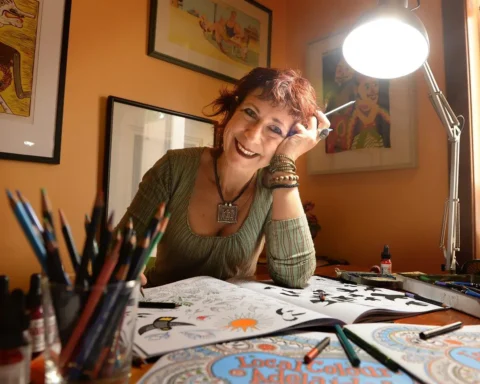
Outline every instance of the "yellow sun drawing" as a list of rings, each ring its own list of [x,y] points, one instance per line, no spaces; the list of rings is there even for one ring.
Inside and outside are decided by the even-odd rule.
[[[237,314],[239,315],[222,320],[223,324],[217,324],[221,326],[221,327],[230,331],[241,331],[245,332],[250,331],[255,331],[261,329],[267,325],[272,322],[272,319],[259,315],[255,314],[247,314],[249,315],[241,314]]]

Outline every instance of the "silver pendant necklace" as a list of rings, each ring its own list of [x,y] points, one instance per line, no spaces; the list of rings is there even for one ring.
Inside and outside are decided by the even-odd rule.
[[[243,187],[239,194],[230,202],[226,202],[223,196],[220,185],[217,168],[217,157],[214,157],[214,166],[215,180],[218,192],[221,199],[223,202],[217,205],[217,223],[224,223],[233,224],[237,222],[238,212],[238,207],[235,203],[246,190],[250,184],[255,175],[255,173],[247,184]]]

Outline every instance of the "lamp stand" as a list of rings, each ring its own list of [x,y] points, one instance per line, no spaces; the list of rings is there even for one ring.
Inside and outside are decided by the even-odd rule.
[[[429,90],[429,97],[436,112],[447,132],[448,140],[450,142],[451,152],[449,190],[449,196],[445,203],[441,234],[440,243],[440,247],[443,251],[445,260],[445,269],[452,273],[456,273],[456,252],[460,250],[459,246],[460,240],[460,227],[459,216],[460,212],[459,207],[460,203],[458,197],[460,139],[462,127],[458,119],[437,84],[427,61],[423,64],[424,74]]]

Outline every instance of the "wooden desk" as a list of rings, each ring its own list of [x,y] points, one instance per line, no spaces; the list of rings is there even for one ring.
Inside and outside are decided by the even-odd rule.
[[[480,319],[453,309],[450,309],[441,311],[414,316],[393,321],[396,323],[411,324],[434,325],[438,326],[447,324],[458,321],[462,321],[464,325],[480,325]],[[365,268],[360,268],[356,266],[348,265],[337,266],[317,267],[315,273],[316,274],[332,277],[336,277],[335,268],[338,268],[343,270],[358,271],[365,270]],[[153,364],[148,364],[140,368],[132,368],[132,374],[130,382],[135,383],[150,369]],[[265,280],[270,279],[265,267],[260,266],[257,270],[256,279],[259,280]]]

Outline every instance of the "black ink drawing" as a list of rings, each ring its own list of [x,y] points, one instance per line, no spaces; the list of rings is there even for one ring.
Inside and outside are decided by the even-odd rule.
[[[138,333],[141,335],[149,331],[153,330],[168,331],[172,329],[172,327],[183,326],[193,326],[194,324],[179,322],[175,322],[176,317],[160,317],[155,320],[152,324],[146,325],[139,328]]]

